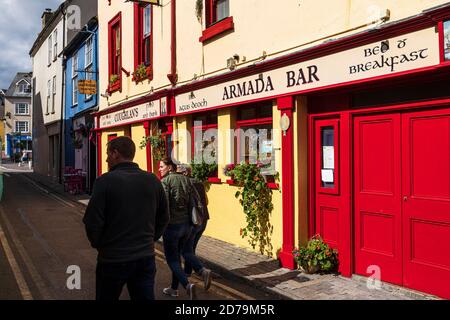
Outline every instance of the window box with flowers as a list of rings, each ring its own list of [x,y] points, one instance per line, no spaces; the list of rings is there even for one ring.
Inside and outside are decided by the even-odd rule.
[[[142,82],[147,79],[151,79],[152,75],[152,71],[150,66],[146,66],[143,62],[142,64],[138,65],[136,69],[133,73],[132,80],[136,82],[137,83]]]
[[[322,239],[319,235],[314,235],[309,241],[306,246],[307,247],[296,248],[292,251],[293,255],[298,267],[302,272],[310,274],[320,272],[332,272],[337,270],[339,262],[338,259],[338,254],[337,250],[330,248]]]
[[[110,76],[109,83],[109,92],[113,92],[119,90],[120,88],[120,79],[119,75],[115,74],[113,74]]]

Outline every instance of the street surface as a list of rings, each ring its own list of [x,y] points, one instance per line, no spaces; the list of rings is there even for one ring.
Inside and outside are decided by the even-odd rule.
[[[86,237],[82,220],[84,213],[84,207],[60,196],[53,194],[21,173],[4,170],[4,192],[0,207],[0,300],[38,300],[42,299],[73,300],[95,299],[95,277],[96,251],[92,249]],[[244,284],[225,279],[217,274],[213,274],[213,283],[209,291],[205,293],[200,278],[192,279],[199,284],[197,289],[198,299],[207,300],[230,300],[275,299],[266,293]],[[163,255],[162,246],[157,244],[157,272],[155,289],[156,299],[174,299],[185,300],[189,298],[182,288],[178,298],[168,297],[162,293],[162,289],[170,284],[171,274]],[[81,289],[69,289],[67,283],[69,278],[69,288],[74,271],[67,273],[69,266],[78,266],[81,274]],[[129,299],[126,286],[120,299]]]

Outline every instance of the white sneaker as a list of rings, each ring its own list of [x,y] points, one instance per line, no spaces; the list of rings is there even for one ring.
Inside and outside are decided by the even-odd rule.
[[[186,288],[187,292],[187,293],[189,296],[190,300],[195,300],[197,299],[196,292],[196,288],[194,284],[190,283],[189,283]]]
[[[178,290],[173,289],[170,287],[163,289],[163,293],[172,297],[178,297]]]
[[[205,291],[206,291],[210,288],[211,282],[211,270],[204,268],[201,274],[202,278],[203,278],[204,286]]]

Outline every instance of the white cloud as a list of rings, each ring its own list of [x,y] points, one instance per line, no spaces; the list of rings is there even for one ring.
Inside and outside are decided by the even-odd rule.
[[[0,56],[0,88],[7,88],[17,72],[26,72],[31,71],[31,60],[29,56],[29,52],[38,34],[41,30],[41,15],[46,8],[50,8],[54,11],[64,0],[0,0],[0,4],[2,20],[2,24],[0,28],[0,41],[1,45]]]

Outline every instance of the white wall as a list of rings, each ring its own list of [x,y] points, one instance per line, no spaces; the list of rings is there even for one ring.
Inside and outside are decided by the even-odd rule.
[[[50,65],[48,65],[48,36],[38,50],[32,59],[33,75],[36,79],[35,95],[40,93],[42,109],[43,109],[42,113],[44,116],[44,123],[47,124],[61,119],[62,88],[62,57],[58,57],[56,61],[52,61]],[[54,76],[56,76],[55,113],[51,113],[52,109],[52,101],[50,101],[49,114],[46,116],[47,94],[47,84],[49,80],[52,81]],[[52,31],[52,45],[53,43],[53,31],[58,28],[57,35],[58,55],[63,49],[63,21],[62,19]],[[51,93],[51,99],[53,99],[52,91]]]

